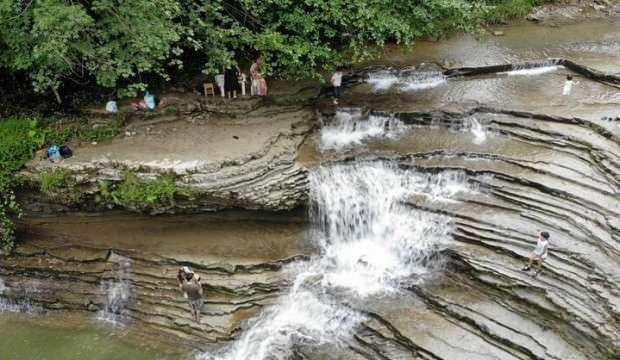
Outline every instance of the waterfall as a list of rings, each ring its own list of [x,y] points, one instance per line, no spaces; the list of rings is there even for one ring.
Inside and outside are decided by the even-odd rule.
[[[395,164],[383,162],[363,162],[345,165],[320,166],[310,174],[311,201],[310,216],[312,227],[311,235],[320,250],[319,254],[306,262],[293,264],[286,270],[294,272],[294,281],[289,291],[257,318],[249,322],[248,328],[238,340],[218,354],[202,354],[198,358],[234,360],[288,359],[295,355],[295,349],[320,346],[343,347],[353,340],[353,336],[365,318],[361,313],[342,304],[355,299],[397,294],[404,286],[422,281],[441,267],[440,250],[450,246],[452,225],[448,217],[413,208],[405,203],[410,197],[423,202],[452,201],[457,194],[471,191],[465,175],[459,172],[448,172],[434,175],[399,169]]]
[[[561,66],[557,64],[557,61],[553,60],[547,60],[543,61],[534,63],[514,64],[511,71],[504,72],[510,76],[518,75],[525,76],[529,76],[538,75],[558,70]]]
[[[343,111],[341,110],[336,113],[335,117],[328,122],[324,122],[322,128],[320,138],[319,147],[321,151],[332,150],[341,150],[362,144],[366,140],[374,138],[384,138],[391,139],[396,138],[406,132],[406,126],[397,118],[390,116],[371,115],[364,117],[359,110]]]
[[[383,71],[372,72],[368,74],[367,82],[371,85],[373,91],[378,91],[387,90],[399,81],[398,77],[393,73],[384,69]]]
[[[372,88],[374,92],[384,91],[394,87],[402,91],[411,91],[425,89],[435,87],[447,81],[447,78],[439,71],[409,71],[401,73],[396,73],[392,71],[383,70],[369,73],[366,81]]]
[[[411,73],[408,77],[404,78],[402,86],[403,90],[407,91],[420,90],[435,87],[447,81],[442,72],[433,71],[431,72],[417,72]]]
[[[131,264],[130,260],[112,253],[109,260],[114,262],[115,269],[113,271],[114,275],[113,279],[103,281],[101,284],[101,292],[106,295],[103,309],[98,314],[98,319],[107,322],[117,325],[123,323],[125,319],[125,307],[129,304],[131,297],[131,286],[129,280],[129,276],[131,272]]]
[[[487,137],[487,134],[483,125],[475,117],[471,117],[466,120],[466,126],[474,137],[473,141],[475,144],[479,144],[484,143]]]
[[[35,288],[30,287],[23,289],[23,297],[20,299],[14,299],[8,296],[11,290],[6,284],[3,278],[0,278],[0,313],[5,312],[16,312],[32,314],[37,314],[45,312],[41,307],[32,303],[29,294],[36,292]]]

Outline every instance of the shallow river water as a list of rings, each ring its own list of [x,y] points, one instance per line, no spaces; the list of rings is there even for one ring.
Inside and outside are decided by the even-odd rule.
[[[527,24],[502,28],[504,37],[460,35],[441,42],[418,42],[411,53],[387,48],[384,59],[359,83],[347,89],[336,114],[321,119],[321,127],[301,146],[298,162],[308,167],[309,209],[286,214],[233,211],[206,215],[143,217],[121,213],[25,219],[21,225],[22,243],[0,274],[0,295],[10,294],[0,305],[0,359],[258,359],[604,359],[618,349],[620,238],[620,180],[620,121],[602,120],[602,116],[620,116],[620,89],[579,75],[570,95],[562,95],[564,80],[571,71],[550,61],[541,66],[482,76],[445,78],[439,66],[455,67],[493,65],[561,57],[605,72],[620,73],[620,22],[600,21],[551,28]],[[176,268],[191,265],[204,280],[207,300],[202,324],[194,324],[174,282]],[[519,271],[530,252],[540,229],[552,232],[552,251],[539,277]],[[45,314],[37,303],[58,311]]]

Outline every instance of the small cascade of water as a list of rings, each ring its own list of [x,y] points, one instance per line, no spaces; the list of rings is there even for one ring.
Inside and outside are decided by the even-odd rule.
[[[406,132],[407,128],[399,119],[391,116],[371,115],[364,117],[359,110],[345,111],[342,110],[337,112],[334,118],[327,122],[324,122],[321,130],[319,146],[321,151],[334,150],[341,150],[362,144],[365,140],[372,139],[394,139],[400,136]]]
[[[390,88],[400,80],[396,75],[396,74],[390,71],[386,70],[374,72],[369,73],[367,81],[371,86],[374,91],[381,91],[386,90]]]
[[[402,89],[406,91],[419,90],[435,87],[445,82],[446,82],[446,77],[440,72],[416,72],[412,73],[407,77],[403,79]]]
[[[556,63],[558,62],[554,60],[547,60],[539,62],[533,63],[514,64],[511,70],[506,72],[507,75],[512,76],[518,75],[523,76],[533,76],[555,71],[562,67]]]
[[[473,141],[476,144],[481,144],[486,141],[487,137],[487,133],[484,127],[479,120],[473,117],[469,117],[471,118],[466,119],[466,126],[472,134],[474,136]]]
[[[0,278],[0,313],[5,312],[17,312],[22,313],[35,314],[42,313],[43,309],[39,306],[32,303],[30,299],[29,295],[37,291],[31,288],[24,289],[23,298],[18,300],[8,297],[10,289],[6,284],[3,278]]]
[[[366,317],[343,303],[351,300],[396,293],[405,285],[421,281],[442,267],[438,252],[450,245],[452,225],[448,217],[413,208],[404,203],[407,199],[425,197],[430,201],[449,201],[462,192],[473,191],[463,173],[455,172],[428,174],[399,169],[395,164],[380,162],[365,162],[346,165],[322,166],[310,173],[311,202],[310,215],[313,226],[311,236],[320,248],[320,254],[307,262],[293,264],[287,269],[293,272],[295,279],[289,292],[274,305],[264,311],[262,315],[248,324],[248,330],[235,342],[220,354],[201,354],[198,359],[240,360],[291,359],[296,348],[320,346],[345,347]]]
[[[131,271],[131,264],[130,259],[113,254],[109,259],[115,262],[114,278],[102,282],[101,287],[101,293],[106,295],[103,309],[98,314],[98,320],[103,321],[117,325],[124,323],[126,306],[129,304],[131,297],[131,287],[129,279]]]
[[[400,91],[412,91],[425,89],[435,87],[447,81],[447,78],[439,71],[409,71],[401,73],[397,73],[393,71],[385,70],[374,72],[369,73],[367,81],[375,92],[384,91],[394,87],[395,88]]]

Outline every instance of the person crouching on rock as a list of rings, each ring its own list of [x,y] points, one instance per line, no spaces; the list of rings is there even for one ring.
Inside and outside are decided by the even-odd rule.
[[[535,274],[536,276],[542,269],[542,265],[543,261],[547,258],[548,252],[549,238],[550,236],[548,232],[544,231],[538,233],[539,235],[536,247],[530,256],[529,259],[528,265],[521,269],[523,271],[529,271],[534,263],[538,264],[537,265],[537,270]]]
[[[200,316],[203,305],[203,291],[199,276],[186,266],[183,266],[179,271],[177,277],[180,289],[183,291],[184,295],[189,301],[193,319],[198,323],[200,323]]]

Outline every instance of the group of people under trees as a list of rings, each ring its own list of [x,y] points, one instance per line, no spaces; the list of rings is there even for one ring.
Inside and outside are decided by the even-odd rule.
[[[237,64],[232,64],[223,69],[223,73],[216,75],[215,79],[222,97],[237,98],[238,93],[242,96],[246,96],[246,86],[247,78],[246,74],[242,72]],[[262,72],[260,58],[252,63],[249,70],[251,82],[250,87],[250,95],[255,96],[267,96],[267,84]],[[143,98],[137,98],[131,101],[131,107],[134,111],[145,110],[151,110],[163,104],[163,100],[146,90]],[[113,96],[108,99],[105,108],[106,113],[116,113],[119,111],[116,97]]]
[[[217,74],[214,78],[222,97],[226,97],[230,99],[237,98],[238,94],[242,96],[246,96],[246,88],[247,76],[241,70],[237,64],[231,64],[222,69],[223,73]],[[251,82],[250,85],[250,96],[267,96],[267,84],[261,68],[261,61],[258,59],[251,64],[249,70]],[[138,98],[131,101],[131,107],[134,111],[145,110],[151,110],[163,104],[163,100],[146,90],[144,94],[143,98]],[[342,84],[343,72],[337,69],[330,77],[330,82],[333,92],[333,101],[337,106],[338,100],[342,94]],[[116,113],[119,111],[117,101],[115,97],[110,97],[105,107],[106,113]]]
[[[220,91],[222,97],[232,98],[236,98],[239,93],[243,96],[246,96],[246,86],[247,78],[246,74],[242,72],[237,64],[233,64],[226,67],[223,72],[215,76],[215,81]],[[249,70],[251,82],[250,85],[250,95],[255,96],[267,96],[267,86],[266,81],[261,71],[261,66],[260,59],[259,59],[252,63]]]

